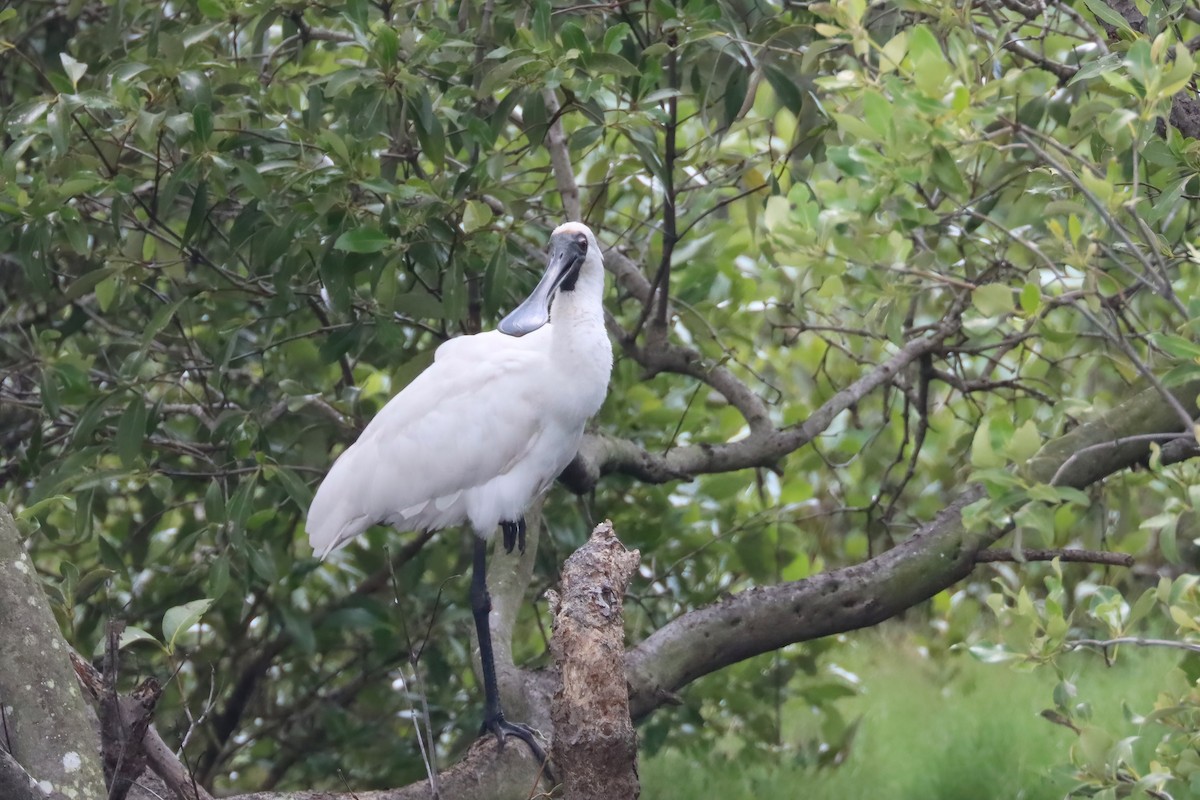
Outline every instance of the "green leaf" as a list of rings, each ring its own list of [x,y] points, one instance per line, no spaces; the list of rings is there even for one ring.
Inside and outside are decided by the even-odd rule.
[[[201,104],[196,106],[193,110],[193,128],[198,142],[202,145],[208,142],[213,132],[213,117],[211,107],[205,104]]]
[[[935,145],[932,150],[932,162],[931,167],[934,180],[943,190],[953,195],[963,195],[967,193],[967,188],[956,163],[948,150],[940,145]]]
[[[1177,532],[1182,515],[1178,515],[1172,523],[1160,529],[1158,536],[1159,551],[1168,563],[1179,566],[1182,562],[1178,547],[1178,536]]]
[[[874,134],[873,139],[877,141],[885,141],[892,130],[893,106],[879,91],[866,91],[863,96],[863,118]]]
[[[537,41],[542,43],[549,42],[551,38],[551,3],[547,0],[536,0],[534,7],[532,30]]]
[[[79,81],[87,71],[87,65],[76,60],[65,52],[60,52],[59,55],[62,65],[71,83],[72,88],[76,90]]]
[[[75,300],[91,292],[98,284],[118,271],[117,267],[110,266],[88,271],[71,283],[63,293],[63,297],[68,300]]]
[[[1128,33],[1134,33],[1133,29],[1127,20],[1108,5],[1105,0],[1084,0],[1085,5],[1100,20]]]
[[[1068,85],[1093,78],[1106,72],[1118,69],[1122,62],[1122,54],[1113,52],[1092,60],[1084,64],[1074,76],[1068,81]]]
[[[214,477],[209,483],[205,493],[204,504],[205,517],[210,522],[217,524],[222,524],[226,518],[226,506],[224,494],[221,483]]]
[[[972,439],[971,454],[971,462],[973,466],[980,468],[987,468],[1000,466],[1005,462],[995,451],[991,441],[990,421],[985,418],[976,429]]]
[[[334,248],[341,251],[356,253],[376,253],[388,248],[392,245],[392,240],[378,228],[373,226],[365,226],[342,233],[334,243]]]
[[[286,492],[301,511],[307,512],[312,500],[312,492],[304,481],[292,470],[286,467],[276,467],[273,474],[283,485]]]
[[[190,110],[200,104],[212,106],[212,91],[208,76],[201,70],[189,70],[180,73],[178,77],[179,86],[182,92],[182,107],[186,110]]]
[[[417,110],[417,115],[414,121],[417,134],[423,153],[439,170],[444,165],[446,144],[444,130],[438,116],[434,111],[432,102],[427,92],[421,92],[416,100]]]
[[[98,283],[95,288],[94,294],[97,300],[97,304],[102,312],[108,312],[111,307],[120,287],[120,279],[115,275],[110,275]]]
[[[623,41],[631,35],[631,29],[628,23],[621,22],[614,25],[609,25],[604,35],[602,49],[607,52],[614,52],[620,49]]]
[[[1165,352],[1175,358],[1186,360],[1193,360],[1200,361],[1200,345],[1178,336],[1166,334],[1158,334],[1153,337],[1155,344]]]
[[[193,239],[203,226],[208,215],[207,181],[201,180],[195,189],[189,213],[181,241],[181,246],[186,247]]]
[[[1013,312],[1014,308],[1013,292],[1010,287],[1004,284],[985,284],[974,289],[972,293],[972,304],[984,317],[997,317]]]
[[[1040,309],[1042,297],[1040,287],[1035,282],[1027,282],[1022,288],[1019,299],[1020,305],[1023,312],[1027,315],[1033,315]]]
[[[294,642],[303,653],[314,654],[317,648],[316,641],[311,620],[309,615],[288,606],[280,607],[285,630],[291,635]]]
[[[197,623],[212,604],[213,600],[208,597],[171,608],[164,615],[162,621],[163,638],[168,653],[174,653],[177,638]]]
[[[582,28],[575,22],[568,21],[563,23],[559,30],[559,36],[565,48],[577,50],[580,54],[585,54],[591,52],[591,46]]]
[[[637,67],[621,56],[605,52],[593,52],[582,60],[591,71],[626,77],[641,75]]]
[[[1035,454],[1041,448],[1041,439],[1036,425],[1032,420],[1028,420],[1017,428],[1005,448],[1005,454],[1012,460],[1019,463],[1024,462]]]
[[[207,18],[211,20],[223,20],[226,16],[226,12],[220,0],[197,0],[197,6],[201,13]]]
[[[1126,621],[1127,628],[1131,628],[1147,616],[1150,612],[1157,604],[1157,589],[1152,587],[1145,590],[1133,605]]]
[[[375,40],[373,47],[374,54],[380,66],[386,69],[396,66],[399,49],[399,39],[395,30],[389,25],[384,24],[374,27]]]
[[[162,649],[162,644],[151,634],[136,626],[127,626],[119,635],[117,649],[123,650],[126,646],[140,642],[151,642]],[[93,659],[104,655],[106,647],[106,638],[101,637],[93,650]]]
[[[43,513],[54,509],[58,507],[62,507],[73,511],[75,507],[75,500],[73,496],[67,495],[54,495],[42,499],[22,509],[15,515],[18,520],[31,520]]]
[[[97,567],[82,576],[75,587],[74,596],[76,604],[81,603],[92,595],[112,577],[116,574],[113,570],[103,567]]]
[[[464,232],[472,233],[488,226],[494,216],[491,208],[487,204],[477,201],[471,200],[466,203],[462,223]]]
[[[122,414],[118,424],[117,437],[117,451],[123,465],[130,468],[134,466],[140,454],[143,441],[145,436],[147,420],[147,411],[144,399],[139,396],[133,399]]]
[[[1011,651],[1003,645],[982,642],[971,646],[968,649],[972,656],[984,663],[994,664],[1017,660],[1023,658],[1022,654]]]

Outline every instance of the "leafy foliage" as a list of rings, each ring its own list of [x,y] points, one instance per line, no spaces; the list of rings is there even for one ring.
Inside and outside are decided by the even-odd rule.
[[[893,7],[849,0],[783,9],[752,3],[332,3],[190,0],[172,5],[133,0],[119,4],[30,2],[0,12],[4,148],[0,163],[0,405],[3,498],[17,507],[72,642],[91,653],[111,615],[164,640],[166,653],[135,643],[127,651],[134,670],[176,675],[160,718],[198,721],[192,761],[204,783],[317,786],[342,768],[357,785],[395,785],[424,776],[412,735],[414,650],[443,746],[475,732],[463,581],[469,550],[451,533],[437,547],[376,532],[323,568],[308,552],[301,529],[313,487],[341,446],[427,363],[441,340],[488,326],[533,282],[545,233],[568,213],[552,144],[561,126],[586,220],[671,291],[669,321],[622,288],[608,298],[622,351],[597,429],[653,452],[739,440],[750,426],[739,404],[706,381],[723,366],[765,401],[772,424],[792,427],[914,339],[944,336],[930,357],[905,367],[784,461],[659,487],[611,475],[584,501],[553,492],[532,599],[553,582],[562,557],[582,541],[593,516],[608,517],[646,565],[628,621],[633,642],[684,611],[751,585],[794,580],[877,553],[935,515],[967,480],[988,486],[972,524],[1016,524],[1015,546],[1114,549],[1177,573],[1193,560],[1196,468],[1185,464],[1121,476],[1092,493],[1065,491],[1019,469],[1044,441],[1151,378],[1171,385],[1200,375],[1200,144],[1175,120],[1180,97],[1194,91],[1196,19],[1184,3],[1160,4],[1136,25],[1099,0],[1077,0],[1043,12],[1015,1],[960,8],[939,0]],[[835,719],[828,643],[753,659],[691,689],[689,708],[652,717],[643,731],[651,745],[676,737],[704,746],[729,727],[770,743],[773,715],[762,681],[830,710],[826,744],[851,741],[850,722]],[[1048,568],[1029,565],[1007,577],[1018,608],[1058,608],[1032,635],[1043,660],[1067,645],[1074,604],[1141,594],[1139,580],[1099,568],[1068,566],[1042,599],[1033,599]],[[977,640],[983,583],[971,583],[929,607],[945,629],[934,650]],[[651,369],[640,359],[656,331],[695,350],[705,368],[693,374]],[[537,601],[528,603],[514,645],[519,662],[545,658]],[[1190,767],[1166,754],[1158,761],[1190,781]]]

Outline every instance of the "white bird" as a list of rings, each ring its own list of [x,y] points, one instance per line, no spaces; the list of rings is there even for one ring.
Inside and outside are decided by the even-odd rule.
[[[317,491],[306,519],[310,545],[323,558],[377,522],[405,531],[427,531],[469,523],[476,535],[470,598],[478,636],[485,691],[484,730],[496,734],[502,744],[507,733],[520,737],[543,762],[546,757],[527,726],[505,721],[499,704],[488,618],[491,606],[486,586],[486,543],[501,526],[507,551],[525,544],[524,511],[533,499],[546,490],[578,452],[586,422],[598,411],[605,397],[612,366],[612,350],[605,331],[602,302],[604,275],[601,251],[590,228],[572,221],[558,227],[551,235],[546,273],[528,298],[492,331],[453,339],[439,346],[433,364],[386,404],[357,440],[336,461]]]

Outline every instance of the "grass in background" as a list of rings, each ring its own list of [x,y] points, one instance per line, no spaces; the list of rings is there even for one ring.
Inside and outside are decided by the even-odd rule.
[[[1043,719],[1039,712],[1051,707],[1056,675],[1048,666],[1024,673],[1004,664],[982,664],[964,652],[931,659],[922,655],[909,637],[871,633],[853,634],[835,662],[862,680],[862,694],[837,703],[845,718],[863,717],[857,736],[842,765],[821,770],[803,766],[785,753],[740,758],[716,754],[688,755],[669,748],[639,763],[644,797],[659,800],[718,798],[725,800],[802,797],[806,800],[872,798],[887,800],[1059,800],[1074,783],[1069,771],[1070,749],[1077,737],[1071,730]],[[1164,675],[1179,659],[1172,651],[1125,651],[1111,669],[1098,654],[1077,653],[1062,664],[1078,688],[1078,700],[1092,703],[1095,724],[1117,731],[1123,729],[1121,702],[1142,713],[1149,711]],[[787,707],[784,716],[784,741],[799,742],[816,736],[818,721],[806,707]],[[723,742],[718,752],[737,751],[737,743]]]

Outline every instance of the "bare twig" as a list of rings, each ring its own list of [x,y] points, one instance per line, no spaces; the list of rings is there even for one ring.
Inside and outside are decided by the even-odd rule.
[[[994,562],[1011,562],[1050,561],[1057,559],[1063,562],[1088,563],[1127,567],[1133,567],[1135,562],[1132,555],[1122,553],[1091,551],[1079,549],[1024,549],[1016,553],[1006,549],[989,549],[977,553],[975,559],[977,563]]]
[[[1065,642],[1064,646],[1071,650],[1081,647],[1098,647],[1106,650],[1111,647],[1126,644],[1142,647],[1158,647],[1183,650],[1200,653],[1200,643],[1137,637],[1119,637],[1105,640],[1087,639],[1078,639]]]

